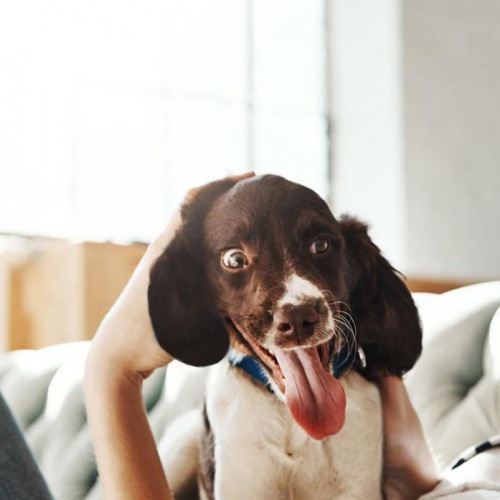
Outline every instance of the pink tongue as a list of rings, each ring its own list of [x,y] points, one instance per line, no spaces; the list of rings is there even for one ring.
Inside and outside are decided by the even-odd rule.
[[[336,433],[344,426],[346,400],[344,391],[339,381],[324,368],[321,362],[316,348],[300,348],[292,350],[277,350],[275,354],[285,379],[285,396],[288,407],[296,422],[312,437],[319,440]]]

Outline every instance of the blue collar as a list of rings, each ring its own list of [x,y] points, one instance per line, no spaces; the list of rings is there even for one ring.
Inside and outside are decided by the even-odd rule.
[[[366,368],[366,360],[364,352],[361,347],[358,350],[350,349],[348,345],[344,345],[339,353],[334,359],[332,363],[331,370],[334,377],[339,378],[349,371],[353,366],[357,366],[361,368]],[[228,356],[228,360],[231,365],[244,371],[252,378],[271,390],[270,386],[269,377],[260,363],[251,356],[242,355],[233,349],[231,349]]]

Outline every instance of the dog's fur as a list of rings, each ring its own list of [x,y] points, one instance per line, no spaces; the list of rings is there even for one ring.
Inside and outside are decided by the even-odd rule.
[[[215,367],[208,382],[201,451],[200,480],[202,497],[225,500],[242,499],[290,499],[375,498],[379,495],[382,465],[381,410],[377,388],[368,380],[383,374],[401,375],[413,366],[421,351],[421,330],[416,308],[406,286],[369,237],[365,225],[350,216],[335,220],[326,204],[313,191],[276,176],[262,176],[235,183],[230,180],[217,181],[204,188],[182,211],[183,226],[152,268],[148,295],[151,320],[159,344],[180,361],[197,366],[213,364],[224,358],[230,346],[259,360],[268,373],[273,392],[264,389],[239,370],[222,361]],[[276,348],[288,350],[306,346],[317,349],[326,367],[345,343],[364,350],[367,364],[362,376],[352,369],[341,381],[347,400],[345,423],[339,432],[320,440],[312,439],[294,420],[282,400],[286,383],[273,355]]]

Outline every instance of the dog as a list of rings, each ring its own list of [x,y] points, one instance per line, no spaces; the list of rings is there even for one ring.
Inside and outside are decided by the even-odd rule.
[[[149,312],[155,335],[161,346],[179,360],[193,366],[214,365],[208,379],[199,448],[198,478],[200,498],[221,500],[382,499],[383,435],[380,397],[373,379],[386,374],[401,376],[418,360],[422,346],[422,331],[415,303],[401,278],[370,239],[366,224],[346,215],[337,220],[326,204],[314,191],[278,176],[264,175],[236,182],[226,179],[209,184],[181,211],[182,227],[151,269],[148,293]]]

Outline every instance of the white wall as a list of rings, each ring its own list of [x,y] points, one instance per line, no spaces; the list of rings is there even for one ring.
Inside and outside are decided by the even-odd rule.
[[[408,273],[413,275],[440,276],[468,280],[500,278],[500,2],[496,0],[406,0],[403,11],[405,158],[407,206]]]
[[[333,208],[336,213],[346,212],[354,214],[371,223],[373,237],[383,248],[388,257],[401,268],[405,263],[405,238],[404,229],[405,211],[402,160],[401,63],[399,36],[401,15],[398,0],[367,1],[363,0],[333,0],[331,13],[333,72],[333,149],[334,153],[333,194]]]
[[[372,222],[374,238],[395,265],[410,276],[443,279],[471,280],[500,278],[500,2],[495,0],[379,0],[371,2],[360,0],[333,0],[333,64],[334,168],[333,185],[336,210],[348,209]]]

